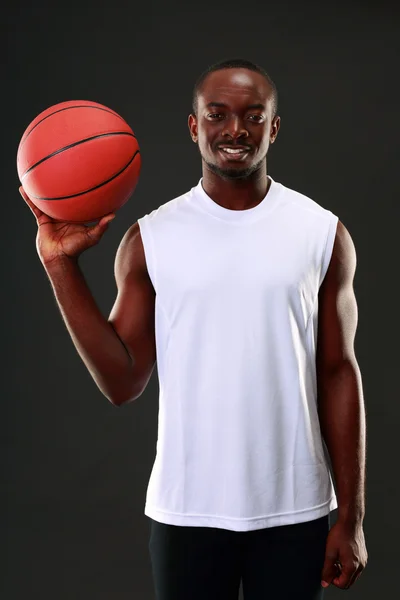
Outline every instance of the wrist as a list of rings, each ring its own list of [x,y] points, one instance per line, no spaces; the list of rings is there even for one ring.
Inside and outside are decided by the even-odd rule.
[[[54,273],[63,272],[72,266],[77,266],[79,257],[70,257],[66,255],[61,255],[48,261],[42,259],[42,263],[46,271],[49,275]]]
[[[364,511],[359,509],[355,510],[356,509],[340,508],[339,506],[338,511],[337,521],[344,524],[353,526],[362,525],[365,515]]]

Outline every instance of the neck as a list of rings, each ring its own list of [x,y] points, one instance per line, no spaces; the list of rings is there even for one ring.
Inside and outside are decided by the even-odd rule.
[[[232,210],[245,210],[254,207],[261,202],[268,192],[271,183],[267,175],[267,168],[266,161],[263,161],[263,165],[253,173],[247,179],[226,179],[210,170],[208,166],[203,162],[203,175],[202,186],[207,195],[215,202],[224,208]]]

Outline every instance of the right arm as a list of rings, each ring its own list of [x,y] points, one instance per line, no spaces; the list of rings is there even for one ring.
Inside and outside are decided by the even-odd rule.
[[[140,396],[149,381],[156,359],[154,321],[155,293],[148,274],[139,226],[136,222],[126,233],[118,249],[115,262],[115,276],[118,290],[117,297],[108,320],[103,316],[92,295],[76,260],[68,258],[55,261],[45,268],[51,283],[61,314],[75,346],[84,363],[101,392],[116,406],[133,400]]]
[[[86,282],[78,263],[79,255],[88,248],[98,243],[114,215],[110,213],[101,219],[98,224],[88,227],[81,224],[58,222],[41,212],[32,202],[21,187],[19,191],[37,219],[38,229],[36,241],[37,251],[51,283],[57,303],[68,331],[79,354],[101,392],[116,406],[133,400],[140,396],[148,383],[156,361],[155,332],[155,292],[148,274],[143,245],[138,222],[131,226],[123,238],[117,252],[115,263],[115,272],[118,294],[108,320],[101,313]]]

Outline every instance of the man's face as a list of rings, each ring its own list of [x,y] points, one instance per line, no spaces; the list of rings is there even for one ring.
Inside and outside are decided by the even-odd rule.
[[[280,126],[280,117],[272,118],[271,87],[262,75],[247,69],[238,68],[236,69],[224,69],[210,73],[204,82],[198,97],[198,107],[197,116],[190,114],[189,119],[189,127],[192,138],[198,145],[203,160],[210,170],[226,179],[242,179],[247,178],[264,164],[270,143],[274,142]]]

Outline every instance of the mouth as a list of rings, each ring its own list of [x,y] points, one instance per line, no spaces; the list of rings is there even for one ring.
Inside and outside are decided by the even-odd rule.
[[[250,147],[240,146],[218,146],[218,150],[220,154],[225,160],[236,161],[243,161],[248,155],[250,151]]]

